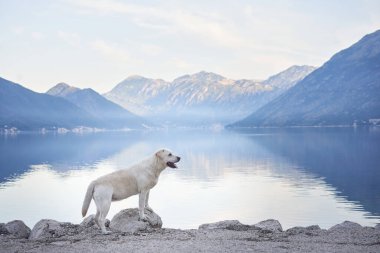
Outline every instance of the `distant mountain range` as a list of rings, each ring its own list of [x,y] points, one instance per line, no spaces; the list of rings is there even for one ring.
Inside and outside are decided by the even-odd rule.
[[[202,71],[196,74],[182,76],[169,83],[160,79],[150,79],[138,76],[129,77],[103,96],[91,89],[80,89],[61,82],[48,90],[46,94],[34,92],[17,84],[4,79],[0,79],[0,128],[6,128],[15,127],[22,130],[48,129],[65,128],[71,129],[81,126],[96,128],[118,129],[123,128],[143,128],[154,124],[148,122],[156,122],[166,125],[199,126],[206,126],[217,123],[225,124],[243,117],[279,95],[316,68],[308,66],[294,66],[262,82],[251,80],[231,80],[217,74]]]
[[[149,125],[148,121],[132,113],[118,105],[108,100],[91,88],[83,89],[76,88],[64,83],[60,83],[47,91],[46,94],[63,98],[87,112],[95,119],[99,122],[102,122],[102,126],[108,128],[141,128],[144,124]]]
[[[268,103],[244,119],[231,125],[232,127],[289,126],[341,125],[366,124],[371,119],[380,119],[380,30],[368,35],[350,47],[337,53],[321,67],[317,69],[283,94]]]
[[[365,124],[376,121],[380,122],[380,30],[363,37],[359,42],[336,54],[320,68],[308,66],[293,66],[263,81],[241,79],[236,81],[217,74],[204,71],[190,75],[184,75],[170,82],[159,79],[151,79],[139,76],[131,76],[115,86],[112,90],[102,95],[91,89],[81,89],[62,83],[56,85],[45,94],[37,93],[5,79],[0,78],[0,128],[16,127],[22,129],[59,128],[57,127],[74,128],[80,126],[117,129],[124,128],[145,128],[149,121],[171,126],[205,126],[233,123],[228,127],[299,126]]]
[[[182,76],[176,79],[172,82],[167,82],[160,79],[150,79],[139,76],[131,76],[120,83],[109,92],[103,95],[108,99],[127,108],[136,114],[161,122],[169,122],[181,125],[209,125],[215,123],[225,124],[240,119],[273,99],[302,79],[316,68],[309,66],[294,66],[262,82],[244,79],[240,80],[236,80],[228,79],[220,75],[204,71],[191,75]]]

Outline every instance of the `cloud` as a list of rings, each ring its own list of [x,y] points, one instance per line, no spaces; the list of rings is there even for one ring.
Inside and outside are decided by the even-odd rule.
[[[194,66],[188,62],[182,59],[177,58],[173,58],[170,65],[175,66],[176,66],[176,68],[183,71],[184,70],[188,71],[189,70],[193,68],[194,68]]]
[[[21,26],[13,26],[12,25],[11,30],[14,34],[19,35],[23,34],[25,30],[25,28]]]
[[[106,1],[102,0],[68,0],[69,3],[78,7],[95,12],[102,15],[115,14],[128,14],[134,24],[145,28],[160,31],[167,33],[176,34],[190,35],[194,38],[198,38],[202,43],[206,43],[214,46],[217,45],[224,47],[239,47],[244,43],[244,39],[235,31],[239,30],[234,27],[233,23],[225,19],[220,15],[211,15],[199,12],[195,13],[188,10],[160,8],[152,6],[131,4],[113,0]]]
[[[34,40],[39,40],[44,38],[45,36],[43,33],[35,31],[30,32],[29,30],[22,26],[12,26],[10,29],[12,33],[16,35],[17,36],[25,36],[25,38],[30,38]]]
[[[245,43],[245,39],[237,33],[237,30],[232,23],[224,19],[219,17],[217,18],[199,14],[189,13],[182,11],[178,11],[173,14],[178,33],[182,31],[191,35],[197,36],[204,41],[211,42],[212,45],[217,45],[225,47],[230,47],[235,48],[243,46]]]
[[[75,47],[79,47],[81,44],[81,38],[78,34],[74,33],[66,32],[62,31],[58,31],[57,36],[60,38],[68,44]]]
[[[34,40],[39,40],[44,38],[45,37],[44,34],[43,34],[39,32],[33,32],[32,31],[31,36]]]
[[[107,42],[103,40],[98,39],[90,43],[91,48],[106,58],[113,61],[118,62],[130,62],[132,59],[128,51],[119,45],[115,43],[113,43]]]
[[[140,47],[142,52],[146,54],[146,55],[155,56],[160,55],[162,53],[163,49],[159,46],[152,44],[142,44]]]

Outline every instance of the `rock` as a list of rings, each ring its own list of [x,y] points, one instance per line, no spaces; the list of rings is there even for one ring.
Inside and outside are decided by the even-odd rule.
[[[237,220],[226,220],[224,221],[219,221],[219,222],[203,224],[199,226],[199,229],[223,229],[239,231],[245,231],[249,229],[250,227],[249,225],[245,225],[241,223]]]
[[[43,219],[36,223],[31,232],[29,239],[34,240],[50,238],[55,238],[63,236],[71,233],[73,232],[68,230],[75,225],[74,225],[70,223],[63,223],[53,220],[47,219]]]
[[[125,209],[116,214],[112,219],[109,227],[113,230],[130,233],[135,233],[141,231],[151,231],[155,228],[162,228],[162,221],[160,217],[156,213],[146,210],[146,216],[149,221],[139,221],[139,212],[137,208],[132,209]]]
[[[5,223],[5,227],[9,233],[17,237],[18,238],[28,238],[31,232],[30,228],[26,226],[24,222],[20,220],[16,220],[9,222],[6,225]]]
[[[0,223],[0,235],[3,234],[9,234],[8,229],[7,231],[6,227],[4,223]]]
[[[380,230],[380,224],[377,224],[375,227],[375,229]]]
[[[327,230],[329,231],[332,232],[330,231],[349,230],[357,230],[362,228],[362,226],[360,224],[349,221],[345,221],[342,223],[338,224],[334,226]]]
[[[272,219],[267,219],[269,220],[262,221],[252,226],[254,226],[254,227],[269,231],[274,232],[283,232],[282,227],[279,221]]]
[[[317,235],[321,230],[319,226],[317,225],[311,225],[313,226],[303,227],[294,227],[287,230],[286,233],[289,235],[305,234],[306,235]]]
[[[93,214],[89,216],[84,219],[80,224],[80,226],[87,227],[97,226],[94,219],[95,217],[95,215]],[[108,219],[106,219],[105,226],[108,227],[109,227],[110,223],[110,220]]]

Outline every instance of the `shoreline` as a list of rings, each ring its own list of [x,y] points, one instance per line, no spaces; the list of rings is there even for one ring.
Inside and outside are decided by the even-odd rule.
[[[67,222],[60,222],[52,220],[41,220],[31,230],[21,221],[13,221],[6,224],[0,222],[0,252],[74,252],[182,252],[313,252],[380,252],[380,223],[373,227],[364,227],[356,223],[348,221],[338,224],[328,229],[322,229],[317,225],[305,227],[295,227],[283,230],[279,221],[270,219],[251,225],[243,224],[236,220],[229,220],[199,225],[199,229],[180,229],[162,228],[162,221],[156,213],[149,213],[149,222],[138,221],[138,209],[124,209],[110,221],[105,224],[112,233],[104,236],[95,224],[92,216],[85,218],[81,224],[74,224]]]

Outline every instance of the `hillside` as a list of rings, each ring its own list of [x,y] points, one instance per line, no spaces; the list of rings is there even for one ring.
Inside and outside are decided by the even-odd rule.
[[[99,122],[86,112],[80,108],[62,98],[34,92],[20,85],[2,78],[0,78],[0,127],[16,127],[22,130],[30,130],[42,128],[48,128],[59,127],[72,128],[78,126],[90,126],[94,127],[99,126]]]
[[[148,122],[142,118],[132,113],[118,105],[108,100],[92,89],[81,89],[74,87],[68,85],[64,83],[60,83],[50,89],[46,92],[47,94],[63,98],[74,104],[89,113],[93,117],[100,121],[102,121],[102,125],[108,128],[122,128],[126,127],[131,128],[142,128],[144,124],[148,124]]]
[[[350,47],[337,53],[328,61],[324,65],[313,72],[286,92],[281,95],[244,119],[235,123],[230,126],[239,127],[262,126],[300,126],[323,125],[343,125],[366,124],[371,119],[376,119],[380,118],[380,30],[361,38],[362,39]]]

